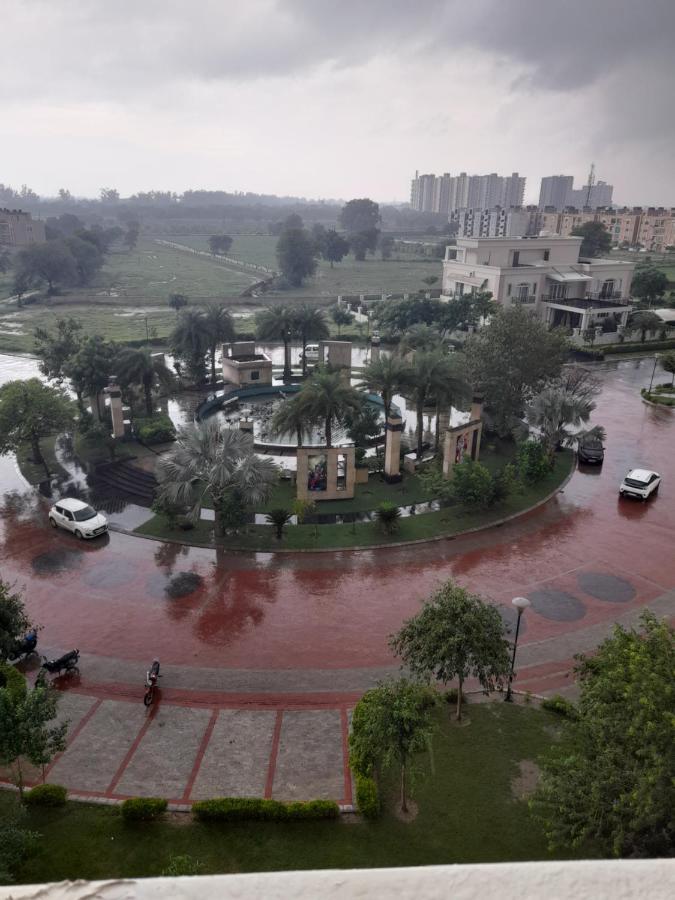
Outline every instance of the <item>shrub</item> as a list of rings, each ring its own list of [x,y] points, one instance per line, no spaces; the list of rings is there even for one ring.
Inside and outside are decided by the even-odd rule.
[[[166,799],[153,797],[138,797],[136,798],[129,798],[122,803],[121,810],[123,818],[128,822],[141,821],[152,821],[158,819],[166,811],[168,804]]]
[[[17,699],[25,695],[26,691],[26,681],[23,675],[13,666],[7,663],[0,662],[0,688],[7,688],[13,699]]]
[[[530,484],[534,484],[542,480],[550,471],[550,466],[545,449],[542,443],[538,441],[526,441],[519,446],[517,458],[517,465],[519,473],[524,482]]]
[[[466,461],[453,467],[452,479],[454,494],[461,503],[467,507],[486,508],[492,504],[494,491],[493,479],[488,469],[480,463],[472,461]]]
[[[14,882],[14,872],[37,846],[41,835],[21,828],[17,821],[0,823],[0,884],[9,884]]]
[[[200,821],[206,822],[261,821],[280,821],[336,818],[339,814],[339,806],[332,801],[318,800],[304,802],[284,803],[273,800],[253,798],[216,798],[195,803],[192,807],[193,816]]]
[[[178,527],[178,519],[185,511],[184,505],[172,501],[164,497],[156,497],[151,506],[151,511],[156,515],[162,516],[166,519],[167,525],[171,531]]]
[[[204,864],[187,854],[185,855],[179,855],[171,856],[168,865],[160,874],[164,877],[176,877],[198,875],[204,868]]]
[[[135,425],[136,435],[141,442],[148,444],[152,444],[165,443],[174,440],[176,435],[175,429],[171,420],[168,416],[162,414],[158,414],[144,419],[136,420]]]
[[[65,805],[67,797],[67,788],[57,784],[39,784],[32,788],[29,792],[24,795],[24,801],[28,806],[59,807]]]
[[[379,792],[377,784],[373,778],[361,775],[356,775],[356,803],[359,813],[365,818],[372,821],[378,819],[381,813],[381,808]]]
[[[398,520],[401,514],[399,507],[388,501],[384,501],[376,508],[376,516],[379,523],[388,534],[394,533],[398,527]]]
[[[456,705],[458,697],[458,688],[450,688],[443,695],[446,702],[450,705]],[[469,701],[465,692],[462,690],[462,705],[466,705]]]
[[[560,695],[554,695],[544,699],[541,703],[542,708],[555,713],[565,718],[573,720],[578,719],[578,712],[575,705],[564,697]]]

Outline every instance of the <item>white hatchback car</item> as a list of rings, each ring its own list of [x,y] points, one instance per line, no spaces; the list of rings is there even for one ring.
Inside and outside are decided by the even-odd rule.
[[[72,498],[64,498],[53,505],[49,513],[49,523],[54,529],[58,526],[70,531],[80,539],[97,537],[107,532],[108,524],[106,517],[96,511],[86,503],[80,500]]]
[[[620,495],[626,495],[638,497],[645,500],[653,493],[657,492],[661,481],[661,476],[657,473],[652,471],[641,469],[634,469],[629,471],[623,480],[619,488]]]

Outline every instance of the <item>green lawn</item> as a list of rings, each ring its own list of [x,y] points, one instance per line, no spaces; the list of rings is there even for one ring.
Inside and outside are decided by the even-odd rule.
[[[388,809],[379,823],[347,823],[343,821],[217,825],[160,823],[126,826],[115,808],[72,803],[61,809],[28,810],[25,826],[41,834],[35,854],[17,872],[19,882],[31,883],[72,879],[98,879],[160,875],[172,855],[187,854],[203,863],[205,874],[321,868],[377,867],[551,859],[543,835],[512,783],[519,774],[519,762],[538,758],[550,746],[561,720],[541,710],[496,702],[467,707],[471,725],[461,728],[451,724],[447,707],[438,714],[441,728],[433,744],[433,770],[427,757],[413,791],[420,812],[414,822],[403,824]],[[0,793],[0,818],[8,816],[17,802],[14,794]],[[393,775],[384,796],[393,801],[396,780]]]
[[[435,512],[419,514],[400,519],[398,529],[389,535],[375,522],[317,526],[308,524],[286,527],[282,541],[276,540],[273,527],[264,525],[249,526],[239,534],[226,536],[223,544],[230,549],[254,550],[295,549],[336,549],[387,544],[403,541],[423,540],[438,536],[452,536],[470,529],[487,526],[503,518],[527,509],[548,495],[567,477],[576,462],[572,450],[565,450],[556,456],[554,470],[536,485],[523,487],[521,491],[510,496],[504,503],[487,510],[468,511],[458,504]],[[190,532],[169,529],[163,517],[154,517],[136,529],[136,533],[172,540],[176,540],[205,545],[212,541],[212,523],[201,522]]]
[[[17,462],[24,477],[33,485],[39,484],[47,479],[44,466],[33,461],[31,444],[24,444],[19,447],[17,454]],[[42,453],[51,474],[55,476],[67,477],[67,473],[58,461],[55,451],[56,436],[52,435],[42,439],[40,443]]]
[[[421,279],[435,274],[440,279],[442,272],[441,260],[420,259],[403,256],[385,261],[370,256],[364,262],[358,262],[350,255],[331,269],[330,264],[320,260],[315,276],[306,280],[303,288],[287,292],[294,297],[333,296],[340,294],[380,293],[415,291],[427,287]],[[233,245],[227,256],[277,269],[278,265],[276,257],[276,237],[265,235],[233,235]],[[177,235],[170,239],[197,249],[208,250],[208,235]],[[285,293],[280,292],[274,297],[284,297]]]

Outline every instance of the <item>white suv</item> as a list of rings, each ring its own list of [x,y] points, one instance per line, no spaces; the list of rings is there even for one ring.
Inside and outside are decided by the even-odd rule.
[[[59,526],[74,533],[80,539],[97,537],[107,532],[108,524],[106,517],[96,511],[86,503],[80,500],[72,498],[64,498],[56,503],[49,511],[49,524],[54,528]]]
[[[653,493],[657,492],[661,481],[661,476],[657,473],[652,471],[641,469],[634,469],[629,471],[623,480],[619,488],[620,495],[625,495],[638,497],[645,500]]]

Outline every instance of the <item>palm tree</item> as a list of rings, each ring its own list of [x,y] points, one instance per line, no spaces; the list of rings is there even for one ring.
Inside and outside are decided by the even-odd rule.
[[[400,390],[405,380],[405,376],[409,368],[408,363],[399,355],[380,355],[377,359],[370,362],[364,369],[358,387],[362,387],[374,393],[379,394],[383,401],[385,416],[389,416],[394,395]]]
[[[274,508],[266,516],[266,520],[271,524],[275,526],[277,539],[281,541],[283,534],[283,529],[290,520],[291,518],[291,514],[286,508]]]
[[[303,433],[311,424],[315,424],[317,420],[311,420],[306,404],[301,403],[297,394],[293,399],[286,399],[275,411],[271,424],[273,429],[280,434],[289,434],[295,432],[298,447],[302,446]]]
[[[259,340],[283,341],[284,347],[284,361],[283,380],[291,380],[290,342],[296,331],[296,320],[295,313],[290,307],[278,306],[261,310],[256,316],[256,322],[257,336]]]
[[[401,338],[399,349],[400,354],[404,356],[410,351],[418,350],[423,351],[428,351],[439,349],[442,342],[438,329],[432,327],[423,323],[418,323],[409,327],[404,333]]]
[[[440,442],[441,420],[445,410],[446,422],[449,422],[449,411],[453,406],[458,407],[470,400],[470,385],[464,375],[466,371],[465,356],[457,351],[446,357],[447,363],[447,370],[438,381],[433,391],[436,401],[435,449],[438,450]]]
[[[214,304],[210,304],[205,307],[204,318],[207,335],[207,347],[210,359],[212,385],[216,385],[216,355],[218,346],[224,342],[232,342],[235,337],[234,325],[230,313],[225,307]]]
[[[423,438],[423,421],[424,409],[432,399],[436,401],[437,396],[445,396],[462,391],[465,387],[465,382],[458,374],[449,357],[439,351],[416,352],[412,364],[405,375],[404,390],[415,406],[417,419],[417,459],[421,459]]]
[[[306,421],[321,421],[325,423],[326,447],[332,447],[332,422],[342,422],[349,413],[357,414],[361,409],[362,395],[345,381],[340,371],[324,367],[316,370],[312,376],[303,386],[296,398],[290,402],[298,404],[299,415],[304,415]]]
[[[222,535],[221,514],[231,494],[236,493],[246,506],[253,506],[267,501],[279,476],[278,467],[269,459],[255,454],[252,435],[239,430],[222,428],[215,418],[199,424],[193,423],[180,429],[175,447],[158,461],[157,472],[159,484],[157,499],[190,508],[190,516],[194,521],[198,520],[205,496],[210,496],[215,512],[215,536]]]
[[[527,422],[539,430],[550,461],[552,464],[555,451],[565,444],[572,444],[579,435],[571,435],[568,429],[568,425],[579,429],[582,424],[587,422],[596,405],[593,401],[581,399],[558,385],[553,384],[546,387],[530,401],[526,409]],[[584,436],[596,435],[601,438],[601,429],[597,427],[592,431],[584,432]]]
[[[152,393],[154,386],[158,383],[167,388],[172,387],[174,382],[172,374],[164,361],[163,355],[153,356],[149,348],[133,348],[129,347],[121,351],[117,357],[116,364],[119,379],[121,384],[126,385],[135,384],[141,386],[144,393],[147,416],[153,416],[153,398]]]
[[[306,376],[306,349],[307,343],[311,340],[322,340],[328,338],[330,333],[323,311],[319,309],[303,304],[295,313],[296,330],[302,341],[302,352],[303,356],[302,365],[303,376]]]
[[[206,319],[203,311],[199,309],[185,309],[180,313],[177,323],[170,336],[170,344],[175,355],[185,360],[192,376],[198,381],[204,379],[204,358],[209,345],[209,335]]]

